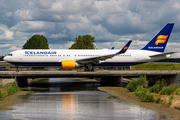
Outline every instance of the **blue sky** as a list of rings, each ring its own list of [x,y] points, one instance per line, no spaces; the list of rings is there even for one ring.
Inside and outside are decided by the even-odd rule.
[[[175,23],[172,33],[166,48],[166,52],[170,52],[172,51],[179,52],[171,57],[180,57],[180,37],[179,39],[180,31],[180,0],[0,0],[0,55],[4,55],[14,50],[21,49],[24,44],[32,35],[37,34],[44,35],[48,39],[49,43],[49,47],[53,49],[68,49],[74,42],[76,37],[80,35],[84,35],[88,34],[94,36],[96,41],[96,45],[98,49],[115,47],[116,49],[120,49],[129,40],[133,40],[130,49],[140,49],[146,45],[163,26],[169,22]]]

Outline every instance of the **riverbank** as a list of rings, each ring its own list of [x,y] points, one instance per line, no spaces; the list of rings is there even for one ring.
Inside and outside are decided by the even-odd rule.
[[[133,102],[137,104],[141,105],[150,109],[156,110],[157,111],[163,114],[170,115],[168,116],[173,116],[175,120],[176,119],[180,119],[180,110],[176,109],[173,107],[168,107],[161,104],[157,104],[154,102],[141,102],[139,98],[137,96],[136,97],[134,92],[129,92],[126,88],[122,87],[98,87],[99,90],[106,92],[121,99],[124,99],[128,101]],[[180,98],[176,98],[176,100],[178,99]]]
[[[14,109],[9,106],[11,106],[18,103],[23,102],[24,102],[28,99],[25,99],[33,92],[27,91],[22,91],[17,87],[16,83],[13,82],[15,82],[14,79],[1,79],[0,82],[0,87],[1,85],[0,90],[0,111],[6,110],[10,110]]]
[[[11,106],[18,103],[26,102],[29,95],[31,95],[32,92],[28,91],[23,91],[19,90],[16,94],[5,97],[4,99],[0,101],[0,111],[8,110],[12,110],[14,108],[10,107]]]

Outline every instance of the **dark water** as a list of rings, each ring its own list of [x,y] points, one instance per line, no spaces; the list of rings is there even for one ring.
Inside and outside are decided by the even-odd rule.
[[[157,112],[129,102],[121,99],[117,99],[113,97],[109,94],[98,90],[94,87],[83,88],[75,87],[52,87],[47,89],[43,91],[33,94],[29,97],[27,102],[17,104],[13,106],[14,110],[1,112],[0,118],[4,120],[14,119],[33,120],[89,120],[141,120],[139,119],[146,120],[151,120],[168,119],[169,117],[165,115],[161,115]]]

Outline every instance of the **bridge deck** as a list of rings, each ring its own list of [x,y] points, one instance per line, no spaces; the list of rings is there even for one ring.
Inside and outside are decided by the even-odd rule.
[[[111,71],[95,72],[83,72],[67,71],[24,71],[20,72],[6,71],[1,71],[0,74],[0,78],[5,78],[10,77],[8,78],[15,77],[25,77],[30,78],[34,77],[34,78],[38,77],[41,78],[58,77],[103,77],[110,76],[114,77],[123,76],[135,76],[146,75],[150,76],[161,75],[165,76],[176,75],[180,73],[178,72],[160,72],[154,71],[150,72],[136,71]]]

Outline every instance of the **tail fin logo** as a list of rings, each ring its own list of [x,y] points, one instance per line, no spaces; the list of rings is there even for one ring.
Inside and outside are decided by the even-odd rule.
[[[160,35],[157,37],[157,41],[156,39],[155,45],[158,45],[160,43],[165,43],[168,36],[169,35]]]
[[[127,50],[128,48],[128,46],[126,46],[126,48],[125,46],[123,50]]]

